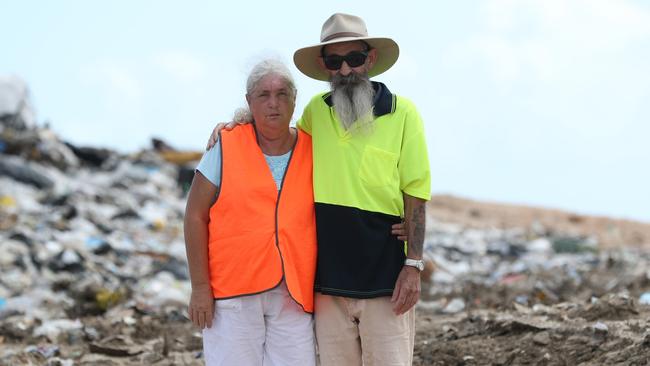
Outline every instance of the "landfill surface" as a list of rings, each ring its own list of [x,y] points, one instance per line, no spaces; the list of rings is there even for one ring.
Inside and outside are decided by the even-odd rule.
[[[185,317],[190,288],[186,264],[182,224],[186,194],[199,153],[180,151],[155,138],[150,149],[123,155],[106,148],[72,145],[35,122],[25,85],[18,78],[0,78],[0,365],[203,365],[201,334]],[[425,254],[428,262],[418,307],[414,365],[650,365],[650,224],[549,210],[471,201],[448,196],[434,196],[428,206]]]

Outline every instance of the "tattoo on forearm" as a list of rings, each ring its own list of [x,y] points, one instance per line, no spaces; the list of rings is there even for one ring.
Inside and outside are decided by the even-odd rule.
[[[425,205],[421,204],[414,208],[413,214],[409,228],[408,253],[418,257],[422,256],[425,232],[426,218]]]

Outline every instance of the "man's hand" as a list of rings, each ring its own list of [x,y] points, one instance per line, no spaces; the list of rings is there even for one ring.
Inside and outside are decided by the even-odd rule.
[[[391,300],[393,303],[393,310],[396,315],[400,315],[405,313],[415,305],[419,299],[421,290],[420,277],[420,273],[418,269],[411,266],[404,265],[397,279]]]
[[[246,124],[252,122],[242,121],[232,121],[230,122],[221,122],[217,124],[213,130],[211,135],[207,143],[206,147],[206,151],[212,148],[217,142],[219,137],[219,133],[222,129],[226,129],[228,131],[232,130],[235,126],[240,125]]]
[[[200,286],[193,286],[188,311],[189,317],[193,324],[201,329],[211,327],[214,314],[214,299],[210,285],[204,285]]]

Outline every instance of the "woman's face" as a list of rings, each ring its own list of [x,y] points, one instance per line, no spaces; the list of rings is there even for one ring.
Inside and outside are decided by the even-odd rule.
[[[271,74],[261,79],[254,90],[247,97],[248,104],[254,118],[255,122],[263,127],[281,127],[288,128],[295,106],[295,97],[283,78],[277,75]]]

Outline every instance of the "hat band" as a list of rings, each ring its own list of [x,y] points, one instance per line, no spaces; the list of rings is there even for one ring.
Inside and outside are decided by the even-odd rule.
[[[321,42],[326,42],[336,38],[349,37],[365,37],[368,35],[352,32],[341,32],[339,33],[335,33],[328,36],[322,39]]]

